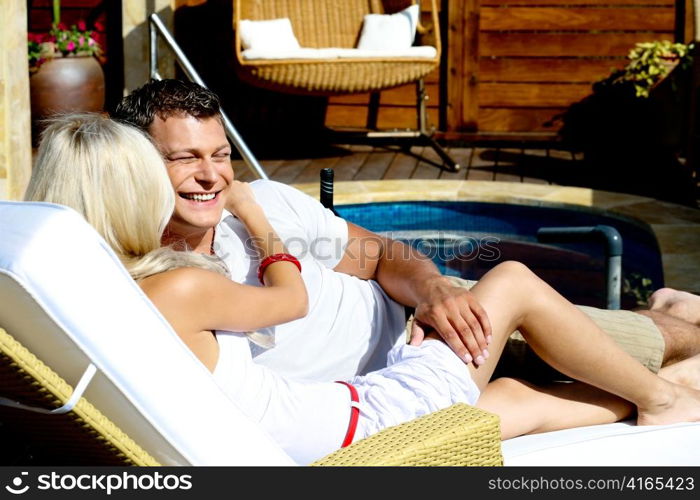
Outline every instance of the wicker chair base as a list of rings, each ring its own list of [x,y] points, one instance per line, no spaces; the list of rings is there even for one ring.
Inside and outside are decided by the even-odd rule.
[[[241,79],[253,85],[279,92],[297,94],[327,96],[379,91],[414,82],[426,76],[438,66],[438,60],[401,61],[373,60],[351,61],[344,60],[331,62],[327,61],[320,62],[310,61],[288,62],[284,64],[238,64],[238,74]]]
[[[337,451],[312,464],[322,466],[498,466],[503,465],[501,446],[499,420],[497,416],[464,404],[456,404],[448,408],[397,426],[389,428]]]

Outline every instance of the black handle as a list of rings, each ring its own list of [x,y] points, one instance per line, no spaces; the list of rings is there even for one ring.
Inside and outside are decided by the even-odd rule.
[[[320,201],[323,206],[332,211],[335,215],[339,215],[334,208],[334,202],[333,200],[334,196],[333,192],[334,176],[334,170],[331,168],[325,168],[320,171]]]

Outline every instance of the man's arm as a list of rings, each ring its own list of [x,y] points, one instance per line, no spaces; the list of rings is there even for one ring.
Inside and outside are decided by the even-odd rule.
[[[406,244],[381,236],[348,222],[348,243],[344,256],[334,270],[365,279],[372,279],[378,282],[387,294],[398,302],[416,308],[411,344],[420,344],[425,333],[424,329],[428,327],[434,328],[451,348],[465,361],[480,364],[484,360],[483,352],[490,340],[491,330],[488,316],[469,290],[452,285],[428,257]]]

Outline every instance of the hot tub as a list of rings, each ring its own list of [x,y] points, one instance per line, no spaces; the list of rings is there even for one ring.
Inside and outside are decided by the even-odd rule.
[[[524,263],[571,301],[580,304],[605,307],[605,250],[603,245],[591,243],[542,244],[537,241],[537,230],[542,227],[609,225],[615,228],[621,234],[623,242],[622,272],[623,282],[621,301],[621,308],[635,308],[643,304],[650,292],[664,285],[661,255],[656,237],[647,224],[631,218],[608,213],[596,213],[577,207],[568,208],[469,201],[395,201],[340,205],[335,208],[344,219],[374,231],[408,243],[430,256],[443,273],[470,279],[478,279],[493,266],[505,260],[517,260]]]

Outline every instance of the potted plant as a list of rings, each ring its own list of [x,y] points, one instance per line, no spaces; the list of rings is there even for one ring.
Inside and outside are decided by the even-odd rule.
[[[666,40],[660,41],[637,43],[635,48],[631,50],[628,56],[629,63],[621,70],[615,71],[605,81],[612,85],[631,84],[635,92],[635,96],[641,98],[648,98],[653,90],[679,65],[682,71],[689,70],[691,63],[690,53],[692,48],[692,44],[675,43]]]
[[[101,55],[101,46],[95,38],[94,30],[88,30],[83,20],[70,27],[60,22],[60,0],[53,0],[53,21],[51,30],[46,33],[28,33],[28,48],[33,139],[37,141],[42,120],[56,113],[79,111],[100,111],[104,108],[105,88],[105,77],[100,63],[95,56]]]
[[[694,203],[688,169],[678,160],[685,146],[689,101],[692,44],[673,43],[668,41],[638,43],[629,53],[627,65],[620,69],[614,70],[605,78],[593,84],[592,93],[581,101],[573,104],[560,116],[562,123],[559,134],[564,144],[570,148],[584,153],[581,175],[594,188],[638,194],[686,204]]]

